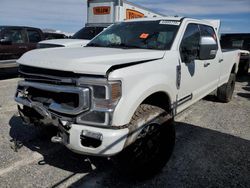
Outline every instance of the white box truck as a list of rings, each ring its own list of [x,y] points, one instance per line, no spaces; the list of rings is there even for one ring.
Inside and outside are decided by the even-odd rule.
[[[87,5],[87,22],[84,28],[77,32],[73,35],[72,39],[66,39],[46,40],[39,43],[37,47],[39,48],[58,47],[78,47],[85,46],[88,42],[102,31],[109,26],[114,23],[119,22],[130,19],[148,17],[146,18],[158,17],[162,17],[163,15],[154,12],[150,10],[140,6],[136,5],[125,0],[88,0]]]

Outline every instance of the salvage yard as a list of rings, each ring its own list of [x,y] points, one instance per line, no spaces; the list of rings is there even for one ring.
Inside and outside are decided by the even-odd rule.
[[[45,129],[31,127],[22,125],[21,120],[17,113],[16,105],[13,99],[18,79],[19,78],[2,78],[0,81],[0,187],[66,187],[70,186],[75,187],[249,187],[250,183],[250,75],[238,79],[232,101],[226,104],[217,102],[215,98],[211,96],[198,102],[182,113],[176,119],[176,129],[177,137],[175,149],[170,161],[160,173],[150,180],[142,181],[138,181],[127,178],[118,173],[111,161],[104,158],[97,158],[78,155],[73,153],[62,146],[51,143],[50,140],[51,135],[47,134]]]

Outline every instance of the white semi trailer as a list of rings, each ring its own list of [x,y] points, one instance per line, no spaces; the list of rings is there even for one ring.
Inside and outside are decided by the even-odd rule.
[[[85,46],[88,42],[102,31],[109,26],[114,23],[119,22],[130,19],[148,17],[146,18],[159,17],[164,16],[158,13],[157,13],[145,8],[132,3],[125,0],[87,0],[87,22],[84,28],[77,32],[73,35],[72,39],[65,39],[47,40],[43,41],[38,44],[38,48],[59,47],[78,47]]]

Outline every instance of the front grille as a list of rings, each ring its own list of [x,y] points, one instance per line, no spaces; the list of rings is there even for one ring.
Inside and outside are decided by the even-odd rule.
[[[88,88],[84,88],[71,86],[58,86],[49,84],[30,82],[24,81],[20,81],[18,85],[17,92],[17,98],[21,99],[22,101],[25,100],[23,104],[31,103],[27,106],[32,106],[32,104],[40,104],[48,110],[59,114],[63,114],[67,116],[75,116],[80,114],[88,110],[90,105],[90,91]]]
[[[71,93],[61,92],[59,93],[51,91],[47,91],[40,89],[30,87],[26,90],[28,93],[28,97],[33,101],[42,103],[43,105],[48,107],[51,103],[56,103],[60,104],[63,108],[69,109],[73,109],[78,107],[79,103],[79,95],[75,93]]]

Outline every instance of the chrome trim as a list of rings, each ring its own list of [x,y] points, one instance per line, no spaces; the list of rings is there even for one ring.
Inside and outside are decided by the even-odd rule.
[[[217,45],[217,44],[216,40],[212,37],[208,36],[203,36],[202,38],[201,36],[200,45]]]
[[[43,79],[35,78],[28,78],[28,79],[36,81],[36,80],[39,81],[43,80],[46,81],[59,81],[65,83],[73,83],[73,79],[71,78],[64,78],[57,76],[53,76],[41,74],[30,73],[24,72],[20,70],[19,69],[19,73],[23,75],[30,76],[39,77]]]
[[[76,117],[76,122],[80,124],[84,124],[99,127],[110,126],[112,125],[113,115],[115,108],[120,99],[116,101],[112,101],[111,85],[114,83],[119,82],[121,85],[121,81],[117,80],[108,81],[107,79],[95,78],[90,78],[82,77],[77,80],[77,85],[82,87],[86,87],[90,88],[91,92],[91,104],[90,111],[80,115]],[[95,112],[100,112],[105,113],[105,122],[101,123],[86,121],[81,119],[81,118],[90,113]],[[104,99],[95,98],[93,94],[94,90],[93,86],[101,86],[105,87],[106,93],[106,98]]]
[[[13,60],[0,60],[0,68],[13,68],[18,67],[18,62],[17,64],[16,59],[11,59]]]
[[[49,109],[60,113],[72,115],[77,115],[89,110],[90,106],[90,92],[89,88],[85,88],[66,86],[60,86],[47,84],[41,83],[36,83],[24,81],[19,81],[18,86],[20,86],[26,88],[30,88],[28,87],[39,89],[56,93],[62,93],[60,92],[66,93],[77,94],[79,97],[79,104],[77,108],[67,109],[61,106],[62,105],[55,102],[51,103],[48,107]],[[21,103],[21,102],[18,98],[18,94],[16,97],[16,102],[20,101],[20,103],[24,105],[28,106],[30,105],[25,102]],[[16,91],[19,92],[21,91]]]
[[[52,119],[51,116],[51,114],[46,110],[48,109],[44,108],[42,104],[38,102],[34,102],[29,100],[22,97],[20,97],[16,96],[15,99],[16,102],[25,106],[27,106],[34,109],[43,117],[47,119]]]

